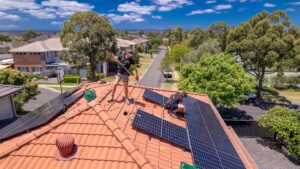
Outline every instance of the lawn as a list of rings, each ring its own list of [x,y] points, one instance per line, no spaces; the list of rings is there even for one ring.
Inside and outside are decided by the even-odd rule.
[[[290,101],[295,104],[299,104],[300,106],[300,91],[283,90],[282,90],[278,90],[279,95],[286,98]]]
[[[281,90],[276,89],[271,87],[264,87],[262,94],[263,94],[263,99],[269,102],[284,103],[289,103],[300,104],[300,90],[291,89]]]

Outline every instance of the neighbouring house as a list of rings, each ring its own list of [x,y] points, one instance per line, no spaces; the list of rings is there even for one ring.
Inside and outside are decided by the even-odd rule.
[[[118,51],[118,54],[126,49],[130,49],[129,48],[133,50],[135,49],[135,47],[136,43],[132,41],[119,38],[116,38]]]
[[[0,85],[0,121],[3,120],[7,120],[16,117],[16,113],[14,105],[12,98],[13,95],[23,90],[23,87],[18,86],[6,85]]]
[[[11,49],[10,52],[12,54],[15,68],[16,69],[22,72],[38,74],[48,74],[53,70],[57,70],[61,63],[62,63],[59,58],[59,53],[64,49],[61,43],[59,38],[50,38],[45,40],[33,42],[16,48]]]
[[[148,39],[146,39],[142,37],[139,37],[132,40],[132,42],[135,42],[137,44],[141,45],[146,52],[148,49],[149,44],[147,43],[149,42]]]
[[[84,92],[90,89],[94,89],[97,95],[96,99],[88,103],[86,99],[82,97],[67,108],[66,112],[39,126],[32,126],[32,129],[12,135],[7,138],[2,138],[3,130],[0,136],[3,140],[0,144],[0,168],[45,169],[67,169],[80,168],[135,169],[139,168],[148,169],[160,168],[163,169],[180,169],[182,161],[189,164],[199,164],[206,168],[256,169],[258,168],[253,160],[231,127],[226,126],[226,125],[207,95],[191,93],[187,93],[190,97],[206,105],[202,107],[204,112],[209,108],[212,110],[201,114],[201,123],[195,125],[202,128],[200,132],[191,134],[186,133],[191,138],[198,139],[197,145],[201,148],[197,155],[191,152],[192,146],[188,140],[184,140],[184,135],[175,134],[178,132],[187,130],[187,124],[186,119],[178,118],[170,114],[164,107],[148,101],[143,97],[147,89],[168,97],[175,92],[167,90],[130,85],[129,90],[130,95],[135,101],[131,105],[124,104],[124,99],[123,85],[117,86],[116,93],[116,101],[112,102],[108,102],[110,92],[113,85],[109,84],[88,83],[82,86],[76,93]],[[153,121],[160,120],[157,126],[163,124],[168,124],[171,128],[164,128],[164,132],[169,131],[169,137],[160,137],[152,134],[133,125],[133,121],[137,118],[144,118],[151,115]],[[156,125],[150,124],[153,122],[149,121],[141,125],[142,128],[155,129]],[[169,140],[174,139],[180,142],[190,146],[188,149],[182,147]],[[45,118],[53,110],[55,106],[45,112]],[[149,114],[145,116],[136,113],[141,110]],[[162,130],[155,130],[153,133],[160,134]],[[8,134],[18,129],[6,130]],[[176,131],[170,129],[176,125]],[[234,163],[237,160],[241,160],[239,164]],[[31,124],[36,124],[34,120]]]

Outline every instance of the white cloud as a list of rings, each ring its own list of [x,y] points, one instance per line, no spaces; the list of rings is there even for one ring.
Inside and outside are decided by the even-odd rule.
[[[22,13],[26,13],[40,19],[51,19],[59,17],[63,17],[61,18],[67,17],[75,13],[76,12],[80,12],[92,10],[95,7],[85,3],[80,3],[74,0],[43,0],[40,4],[38,3],[34,0],[0,0],[0,11],[7,11],[5,12],[17,11]]]
[[[232,7],[232,5],[228,4],[219,4],[221,5],[217,5],[212,9],[202,9],[193,11],[187,14],[187,16],[202,14],[212,14],[210,13],[216,14],[220,14],[221,12],[219,11],[224,10],[231,9]]]
[[[142,22],[145,20],[142,17],[142,15],[131,13],[129,14],[118,15],[116,14],[107,14],[106,16],[114,23],[120,23],[125,21],[126,22],[131,22],[133,23],[138,22]]]
[[[300,5],[300,1],[296,2],[290,2],[289,4],[297,6],[298,5]]]
[[[95,7],[85,3],[80,3],[76,1],[62,0],[47,0],[49,1],[44,1],[40,4],[44,7],[51,8],[49,9],[54,9],[56,10],[55,15],[62,17],[62,18],[70,16],[76,12],[83,12],[92,10]]]
[[[3,30],[7,29],[18,28],[18,26],[16,25],[0,25],[0,29]]]
[[[152,16],[153,19],[162,19],[162,17],[157,15],[158,16]]]
[[[215,6],[215,10],[222,10],[231,9],[232,7],[233,6],[229,4],[223,5],[225,4],[222,4]]]
[[[17,15],[11,14],[5,13],[7,12],[1,12],[0,10],[0,20],[11,20],[16,21],[21,19],[21,17]]]
[[[190,12],[192,13],[187,14],[187,16],[195,15],[200,14],[206,14],[213,13],[217,12],[213,9],[206,9],[202,10],[197,10]]]
[[[271,8],[276,7],[276,5],[271,3],[264,3],[263,6],[267,8]]]
[[[296,10],[293,8],[287,8],[286,11],[290,12],[294,12]]]
[[[204,3],[209,4],[217,3],[216,2],[216,0],[208,0]]]
[[[36,4],[35,1],[36,0],[13,0],[15,1],[11,0],[0,0],[0,10],[21,10],[36,9],[40,8],[40,5]]]
[[[160,11],[170,11],[177,8],[182,8],[183,6],[192,5],[193,5],[193,1],[189,0],[153,0],[153,2],[154,4],[159,6],[158,9]]]
[[[64,23],[62,22],[54,21],[50,23],[53,25],[62,25]]]
[[[121,4],[119,5],[117,9],[120,12],[131,12],[143,15],[150,15],[156,8],[157,7],[153,5],[147,6],[142,6],[135,2],[129,2],[131,3],[125,2],[127,3]]]
[[[237,2],[237,1],[241,3],[243,3],[247,1],[248,0],[225,0],[230,3]]]

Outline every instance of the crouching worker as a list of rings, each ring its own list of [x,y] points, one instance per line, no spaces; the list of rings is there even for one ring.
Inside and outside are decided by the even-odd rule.
[[[120,56],[116,58],[114,57],[113,59],[118,62],[118,70],[110,98],[108,101],[110,102],[114,100],[114,96],[116,89],[117,85],[119,84],[121,80],[124,82],[125,96],[125,102],[126,104],[130,104],[130,100],[128,96],[128,83],[130,74],[129,69],[133,64],[135,72],[136,73],[136,77],[135,77],[138,82],[139,79],[138,72],[136,64],[134,60],[133,54],[132,50],[127,50],[125,53]]]
[[[171,112],[175,114],[179,114],[184,115],[185,111],[185,106],[182,104],[183,100],[187,95],[184,91],[181,91],[171,95],[167,102],[166,107]]]

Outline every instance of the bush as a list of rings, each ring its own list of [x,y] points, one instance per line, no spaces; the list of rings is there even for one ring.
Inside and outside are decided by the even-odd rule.
[[[281,107],[277,106],[267,111],[264,116],[259,119],[259,125],[274,134],[276,137],[275,139],[278,141],[282,141],[282,142],[287,148],[290,154],[294,156],[300,160],[300,114],[294,110],[286,108],[287,107]]]
[[[19,113],[23,112],[22,106],[26,103],[31,99],[34,99],[37,94],[39,94],[38,88],[38,84],[33,80],[33,77],[27,74],[22,73],[16,70],[10,69],[0,70],[0,84],[8,85],[12,85],[23,86],[24,88],[25,89],[21,92],[15,95],[14,95],[13,99],[16,110]]]
[[[239,66],[231,55],[225,54],[221,54],[217,55],[209,55],[201,57],[200,61],[196,63],[189,63],[183,66],[180,71],[180,77],[179,81],[178,86],[180,90],[184,90],[192,92],[204,93],[208,94],[213,103],[221,107],[235,107],[237,103],[240,103],[244,101],[246,95],[254,91],[255,87],[255,79],[251,76],[246,73],[243,68]]]
[[[79,75],[64,75],[64,83],[79,83],[80,81],[81,80]]]
[[[276,88],[284,89],[287,88],[292,87],[298,84],[300,84],[300,76],[274,76],[264,82],[269,83]]]

